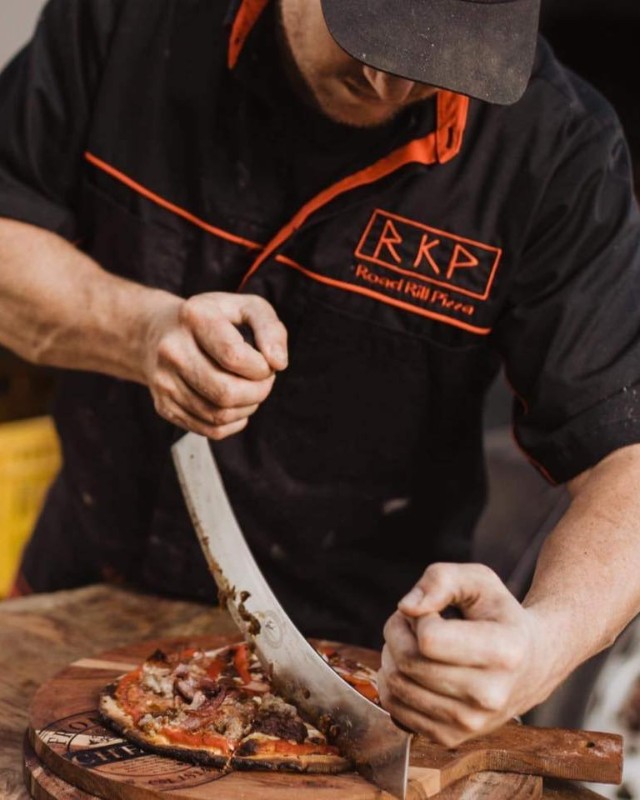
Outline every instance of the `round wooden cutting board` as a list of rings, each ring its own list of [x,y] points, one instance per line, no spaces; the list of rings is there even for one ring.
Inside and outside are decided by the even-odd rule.
[[[375,800],[389,797],[354,772],[337,775],[312,775],[265,772],[233,772],[225,774],[218,770],[146,753],[103,725],[96,710],[99,691],[120,675],[136,666],[158,647],[164,650],[193,646],[211,649],[239,640],[215,636],[203,638],[144,642],[73,663],[40,688],[32,704],[28,734],[29,745],[25,748],[25,776],[32,795],[39,800],[91,800],[95,797],[117,800],[248,800]],[[437,795],[443,800],[536,800],[542,796],[542,779],[531,776],[485,772],[459,782]],[[378,665],[379,653],[350,646],[339,646],[345,655],[374,667]],[[412,766],[429,766],[412,756]]]

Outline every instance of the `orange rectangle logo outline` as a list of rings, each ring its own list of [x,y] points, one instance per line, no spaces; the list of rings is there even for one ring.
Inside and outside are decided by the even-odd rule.
[[[502,248],[489,245],[467,238],[421,223],[409,219],[376,207],[359,242],[354,254],[359,258],[400,274],[429,283],[434,284],[479,300],[487,300],[490,294],[496,272],[502,256]],[[390,218],[417,228],[438,234],[458,242],[472,245],[486,251],[495,253],[495,258],[490,270],[485,292],[481,294],[458,286],[454,284],[425,276],[415,271],[410,271],[363,253],[362,249],[378,216],[379,215]]]

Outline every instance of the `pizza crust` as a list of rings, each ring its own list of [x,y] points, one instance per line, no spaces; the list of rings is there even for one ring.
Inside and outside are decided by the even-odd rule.
[[[150,752],[224,770],[254,770],[322,774],[334,774],[351,770],[352,762],[339,754],[322,733],[301,718],[296,708],[270,691],[269,683],[257,659],[243,643],[212,651],[195,651],[167,654],[157,651],[138,668],[105,687],[99,697],[99,712],[105,721],[127,740]],[[219,748],[210,742],[183,743],[179,740],[191,736],[221,740]],[[338,665],[341,673],[367,668],[346,661]],[[365,697],[376,693],[374,677]],[[340,656],[321,654],[330,663]],[[360,682],[364,674],[358,670],[357,677]]]
[[[278,757],[271,755],[257,755],[250,757],[232,756],[231,761],[232,768],[247,771],[277,771],[318,774],[338,774],[352,770],[352,765],[348,760],[338,756],[311,755],[287,757]]]
[[[117,702],[115,695],[117,683],[112,683],[101,692],[99,702],[99,712],[102,720],[128,740],[139,746],[143,749],[160,755],[174,758],[203,766],[209,766],[223,769],[229,767],[230,756],[212,752],[203,748],[196,749],[185,746],[160,742],[153,736],[148,734],[136,727],[131,716],[124,711]]]

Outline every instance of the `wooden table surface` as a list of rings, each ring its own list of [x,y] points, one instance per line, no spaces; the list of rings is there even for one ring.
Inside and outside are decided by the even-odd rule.
[[[22,772],[22,742],[27,724],[29,704],[39,685],[72,661],[132,642],[162,637],[234,633],[236,629],[228,616],[218,609],[196,604],[143,595],[110,586],[100,586],[0,602],[0,799],[5,800],[28,800],[29,795],[23,785]],[[594,800],[600,796],[577,787],[564,783],[545,786],[546,800]]]

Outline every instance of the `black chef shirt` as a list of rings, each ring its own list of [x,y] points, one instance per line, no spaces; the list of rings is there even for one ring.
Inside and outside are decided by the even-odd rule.
[[[226,64],[230,20],[208,0],[54,0],[45,9],[34,40],[0,77],[0,213],[55,231],[82,246],[108,270],[181,294],[239,287],[262,294],[273,303],[291,331],[291,365],[245,433],[215,446],[234,504],[259,561],[289,610],[307,632],[375,643],[385,616],[432,558],[465,558],[484,490],[481,450],[481,399],[502,358],[516,394],[514,417],[517,438],[537,467],[554,482],[569,480],[618,447],[638,441],[638,329],[639,221],[631,190],[627,151],[616,118],[601,97],[560,67],[542,41],[531,85],[521,102],[508,109],[471,101],[460,147],[438,163],[410,161],[333,196],[291,230],[264,267],[250,271],[259,249],[311,198],[415,141],[424,141],[439,123],[432,101],[410,110],[379,130],[358,132],[329,122],[294,98],[277,63],[269,8],[253,28],[233,69]],[[117,571],[154,589],[206,598],[213,593],[175,484],[167,449],[176,432],[155,417],[146,389],[101,376],[70,374],[62,379],[56,414],[66,462],[24,562],[34,588],[57,589]],[[446,262],[429,262],[432,245],[446,253]]]

